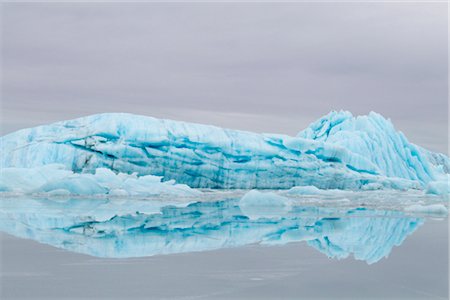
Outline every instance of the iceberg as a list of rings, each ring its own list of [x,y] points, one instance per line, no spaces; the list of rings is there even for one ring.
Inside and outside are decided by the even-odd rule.
[[[184,184],[192,188],[237,189],[289,189],[296,186],[312,186],[321,189],[360,190],[395,189],[400,190],[417,189],[424,190],[430,185],[430,193],[441,193],[447,191],[444,179],[450,168],[449,158],[443,154],[433,153],[409,142],[401,132],[397,132],[390,121],[375,113],[364,116],[354,117],[348,111],[333,112],[313,123],[295,137],[276,134],[260,134],[211,126],[160,119],[123,113],[105,113],[17,131],[0,138],[2,153],[0,164],[3,174],[10,174],[19,168],[30,169],[57,164],[76,174],[97,174],[97,170],[109,170],[114,173],[142,176],[156,176],[163,182],[175,180],[179,184]],[[84,187],[78,194],[103,193],[104,189],[92,183],[86,184],[87,176],[76,179],[45,183],[48,190],[65,189],[76,195],[76,189]],[[13,182],[4,175],[0,176],[0,186],[3,191],[13,191],[20,182]],[[121,195],[123,188],[117,188],[115,192]],[[142,181],[153,181],[152,177],[147,177]],[[112,190],[107,187],[105,194]]]
[[[389,255],[394,246],[398,246],[424,222],[424,218],[393,210],[377,210],[368,208],[322,207],[299,205],[271,193],[262,193],[256,191],[248,193],[242,197],[222,198],[211,201],[205,201],[200,197],[195,202],[182,202],[173,200],[150,199],[66,198],[62,199],[48,198],[3,198],[0,213],[0,230],[18,237],[30,239],[70,251],[98,257],[120,258],[139,257],[167,254],[204,251],[258,244],[265,246],[282,245],[293,242],[304,242],[331,258],[342,259],[350,256],[368,263],[374,263]],[[284,211],[281,217],[265,214],[271,206]]]

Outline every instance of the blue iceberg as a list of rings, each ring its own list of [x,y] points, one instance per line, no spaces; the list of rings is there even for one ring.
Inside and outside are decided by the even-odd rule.
[[[0,164],[3,173],[8,173],[11,178],[18,178],[14,172],[57,164],[76,174],[95,174],[97,169],[107,169],[117,174],[122,173],[137,176],[158,176],[164,182],[174,180],[191,188],[235,189],[287,189],[297,186],[312,186],[322,189],[366,190],[385,189],[421,189],[436,194],[446,193],[448,189],[449,158],[442,154],[432,152],[410,143],[402,133],[396,131],[390,121],[375,113],[354,118],[350,112],[332,112],[312,124],[295,137],[276,134],[259,134],[204,125],[173,121],[122,113],[99,114],[18,131],[1,137],[2,153]],[[1,175],[0,184],[1,191],[13,191],[18,185]],[[65,189],[63,183],[53,184],[46,181],[47,189]],[[91,184],[93,190],[97,193],[105,190],[96,188]],[[71,189],[70,194],[77,194],[76,190]],[[42,191],[42,185],[35,190]],[[90,193],[87,187],[83,193]],[[74,184],[64,183],[70,187]]]

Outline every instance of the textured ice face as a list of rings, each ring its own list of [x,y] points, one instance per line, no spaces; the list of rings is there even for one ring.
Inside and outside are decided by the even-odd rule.
[[[427,182],[434,180],[436,175],[433,166],[430,162],[429,152],[409,142],[401,132],[396,131],[391,122],[380,115],[373,112],[366,116],[353,117],[349,112],[340,111],[342,112],[332,112],[313,123],[309,127],[298,134],[298,137],[320,141],[344,148],[351,152],[354,159],[359,159],[364,160],[366,164],[373,164],[379,173],[383,174],[389,177],[398,177]],[[444,168],[448,169],[449,163],[449,159],[443,155],[438,155],[431,163],[442,164]],[[441,162],[435,162],[439,156]]]
[[[330,257],[340,259],[350,256],[371,263],[377,262],[391,252],[394,246],[398,246],[423,223],[423,218],[393,210],[376,210],[368,208],[340,207],[320,207],[301,205],[282,196],[254,191],[246,194],[241,198],[221,198],[214,201],[205,201],[199,196],[200,202],[191,203],[179,200],[161,199],[146,200],[110,199],[2,199],[0,214],[0,230],[16,236],[31,239],[67,250],[100,257],[136,257],[209,250],[242,246],[251,244],[280,245],[292,242],[305,242]]]
[[[408,142],[402,134],[395,131],[391,123],[378,114],[372,113],[367,116],[354,118],[349,112],[333,112],[314,123],[295,138],[283,135],[263,134],[224,129],[218,127],[157,119],[129,114],[102,114],[18,131],[1,138],[2,150],[1,165],[3,169],[14,167],[31,168],[55,163],[64,165],[69,171],[94,173],[96,169],[103,168],[122,173],[161,176],[164,181],[175,179],[177,183],[186,184],[193,188],[259,188],[284,189],[296,186],[315,186],[322,189],[349,189],[353,190],[390,188],[395,189],[424,189],[429,182],[442,179],[450,164],[446,156],[432,153]]]

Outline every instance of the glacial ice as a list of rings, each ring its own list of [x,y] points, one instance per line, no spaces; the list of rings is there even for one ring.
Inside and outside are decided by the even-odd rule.
[[[0,192],[8,193],[10,195],[33,194],[45,194],[51,196],[86,195],[109,196],[136,196],[175,195],[187,197],[192,196],[198,196],[202,192],[182,184],[177,184],[173,181],[169,181],[161,182],[161,177],[149,175],[139,177],[135,174],[114,173],[110,169],[102,168],[97,168],[93,174],[87,173],[75,173],[71,170],[67,170],[64,165],[52,164],[42,166],[33,168],[4,168],[0,174]]]
[[[342,193],[346,193],[342,190],[332,189],[322,190],[324,189],[318,189],[317,187],[313,186],[296,186],[286,191],[286,194],[292,196],[314,195],[342,195]]]
[[[161,177],[163,182],[174,180],[180,184],[185,184],[192,188],[258,189],[287,189],[297,186],[314,186],[320,189],[368,190],[385,189],[419,189],[438,194],[445,193],[448,189],[444,179],[450,168],[449,158],[442,154],[433,153],[409,142],[402,133],[396,131],[390,121],[375,113],[354,118],[349,112],[331,112],[294,137],[275,134],[259,134],[210,126],[173,121],[122,113],[100,114],[22,130],[1,137],[2,156],[0,162],[2,173],[10,174],[15,172],[10,168],[25,168],[38,175],[31,169],[51,164],[61,164],[68,170],[77,173],[95,173],[97,169],[107,169],[117,173],[136,174],[140,177],[149,175]],[[140,183],[119,187],[112,189],[84,176],[76,177],[70,174],[70,179],[60,179],[56,182],[48,181],[43,189],[57,194],[67,190],[72,194],[103,193],[120,194],[130,193],[131,189],[148,190],[142,183],[153,182],[154,177],[144,177]],[[3,190],[28,189],[19,185],[37,186],[32,180],[42,181],[41,175],[32,176],[21,183],[1,177],[0,184]],[[12,176],[18,179],[23,180],[21,176]],[[161,184],[153,184],[154,189]]]
[[[429,205],[413,204],[415,205],[407,206],[404,211],[417,213],[432,214],[441,215],[446,216],[448,213],[448,209],[442,204],[433,204]]]
[[[149,199],[67,198],[62,199],[48,198],[3,199],[0,214],[0,230],[19,237],[31,239],[67,250],[99,257],[124,258],[201,251],[255,244],[268,245],[281,245],[292,242],[304,242],[330,257],[340,259],[353,255],[356,259],[374,263],[387,256],[395,246],[399,245],[424,222],[423,218],[393,210],[376,210],[368,208],[336,207],[322,207],[299,205],[291,202],[286,205],[284,198],[268,193],[248,192],[243,198],[224,198],[213,201],[204,201],[199,197],[199,202],[185,202],[153,200]],[[266,214],[268,208],[273,206],[284,209],[282,217],[275,218]]]
[[[425,191],[427,194],[444,195],[450,195],[450,176],[448,173],[447,176],[441,176],[438,180],[430,182],[427,185]]]
[[[292,202],[290,199],[274,193],[262,193],[256,190],[248,191],[239,201],[239,206],[243,214],[251,219],[268,218],[281,218],[287,214],[291,210]]]
[[[351,113],[342,111],[340,112],[332,112],[312,124],[306,129],[299,133],[298,137],[320,141],[345,149],[351,153],[350,160],[356,160],[364,166],[372,165],[373,169],[389,177],[393,177],[404,178],[426,182],[433,180],[435,176],[434,172],[426,154],[422,153],[419,147],[413,144],[408,142],[406,138],[401,132],[397,132],[390,121],[378,114],[373,112],[366,116],[353,117]]]

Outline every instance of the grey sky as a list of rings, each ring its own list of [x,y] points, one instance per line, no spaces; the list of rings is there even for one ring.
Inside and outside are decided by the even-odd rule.
[[[128,112],[254,131],[295,134],[314,120],[334,109],[347,109],[358,115],[373,110],[385,115],[414,142],[438,151],[447,152],[448,88],[447,3],[441,3],[149,3],[74,3],[54,4],[9,3],[2,6],[2,53],[3,65],[1,134],[22,128],[102,112]]]

